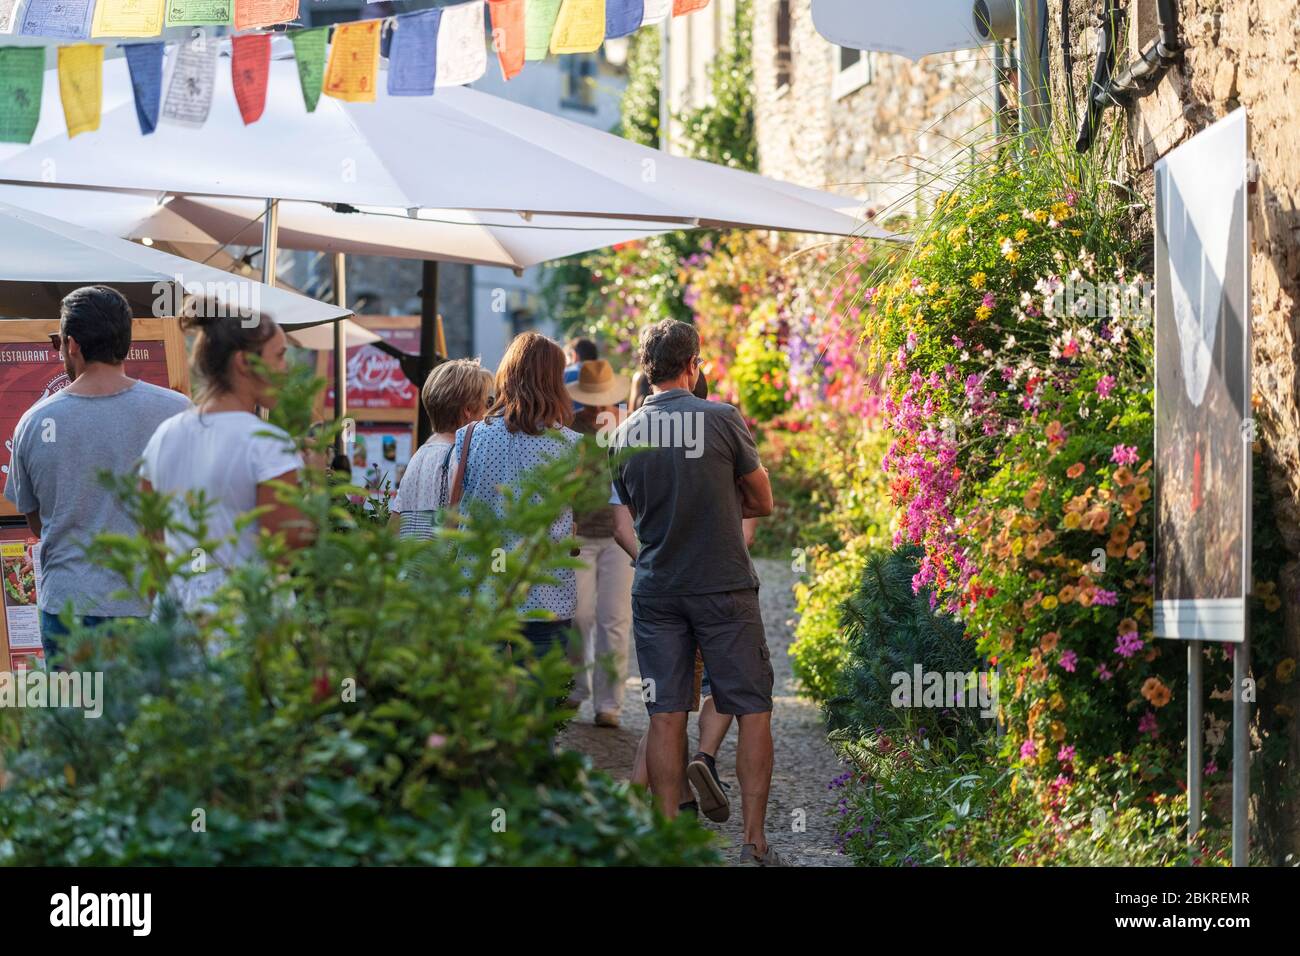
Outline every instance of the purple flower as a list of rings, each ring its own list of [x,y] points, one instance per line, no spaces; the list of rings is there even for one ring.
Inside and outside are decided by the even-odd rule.
[[[1021,760],[1028,761],[1033,760],[1037,755],[1037,746],[1032,739],[1027,739],[1022,744],[1020,750],[1020,756]]]
[[[1097,382],[1095,390],[1102,399],[1108,398],[1117,383],[1114,376],[1108,374],[1102,376]]]
[[[1125,658],[1130,658],[1144,647],[1144,643],[1137,631],[1130,631],[1118,636],[1115,654]]]
[[[1096,674],[1101,681],[1105,682],[1111,680],[1114,675],[1106,666],[1103,662],[1097,669]]]
[[[1099,588],[1094,591],[1092,601],[1093,605],[1100,606],[1113,606],[1117,605],[1118,601],[1116,592]]]
[[[1139,733],[1146,734],[1154,737],[1158,735],[1159,731],[1157,719],[1153,711],[1148,710],[1139,721],[1138,728]]]
[[[1075,672],[1078,659],[1077,653],[1073,650],[1069,650],[1061,655],[1059,663],[1064,670],[1071,673]]]
[[[1218,771],[1217,763],[1213,760],[1209,760],[1204,767],[1204,775],[1209,776],[1216,774]]]
[[[1058,762],[1065,764],[1071,763],[1076,755],[1076,748],[1072,745],[1065,745],[1060,748],[1057,755]]]
[[[982,306],[992,309],[996,303],[996,296],[991,292],[986,292],[982,300]]]

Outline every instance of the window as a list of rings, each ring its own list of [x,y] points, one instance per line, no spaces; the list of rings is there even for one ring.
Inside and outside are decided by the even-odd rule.
[[[874,61],[872,52],[844,47],[835,47],[836,64],[832,93],[835,99],[841,98],[872,82],[874,78]]]
[[[778,0],[776,11],[775,34],[775,84],[778,91],[790,87],[792,80],[791,17],[791,7],[790,0]]]
[[[596,58],[589,54],[576,54],[561,57],[562,71],[562,82],[561,105],[564,108],[596,113],[596,83],[597,65]]]

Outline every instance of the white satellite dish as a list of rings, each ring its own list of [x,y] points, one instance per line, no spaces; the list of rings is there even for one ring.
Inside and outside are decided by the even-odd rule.
[[[822,36],[838,46],[898,54],[914,61],[928,55],[978,47],[989,41],[976,27],[975,10],[978,0],[813,0],[812,13],[815,27]],[[995,31],[1004,35],[1006,8],[1015,6],[1007,0],[986,0],[983,6],[992,12],[983,15],[993,19]],[[1014,18],[1010,30],[1014,34]]]

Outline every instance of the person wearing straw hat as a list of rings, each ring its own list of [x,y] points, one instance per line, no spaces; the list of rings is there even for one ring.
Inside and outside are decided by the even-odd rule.
[[[590,696],[592,700],[596,727],[618,728],[628,667],[629,637],[632,622],[631,589],[634,570],[614,536],[613,505],[605,505],[592,512],[575,514],[575,524],[584,566],[577,571],[577,607],[574,622],[581,639],[575,642],[570,655],[578,676],[569,703],[575,707]],[[565,386],[578,407],[572,428],[580,433],[593,434],[616,426],[623,416],[619,406],[629,394],[629,381],[616,373],[605,360],[587,360],[579,365],[577,379]]]

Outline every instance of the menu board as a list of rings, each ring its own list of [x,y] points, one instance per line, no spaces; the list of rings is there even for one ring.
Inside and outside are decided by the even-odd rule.
[[[347,348],[347,407],[349,415],[357,419],[374,418],[373,412],[404,412],[403,419],[417,410],[418,390],[403,372],[397,359],[368,344]],[[411,325],[408,317],[397,317],[390,320],[392,325],[380,324],[380,320],[370,320],[363,323],[367,328],[398,349],[409,354],[419,354],[420,332],[418,324]],[[332,377],[327,371],[332,368],[333,350],[323,353],[322,367],[330,384],[326,388],[325,404],[332,409],[334,402]]]
[[[0,669],[17,670],[35,666],[43,659],[38,604],[39,562],[39,542],[25,528],[0,528],[0,579],[3,589],[3,622],[0,626],[0,649],[3,653]]]

